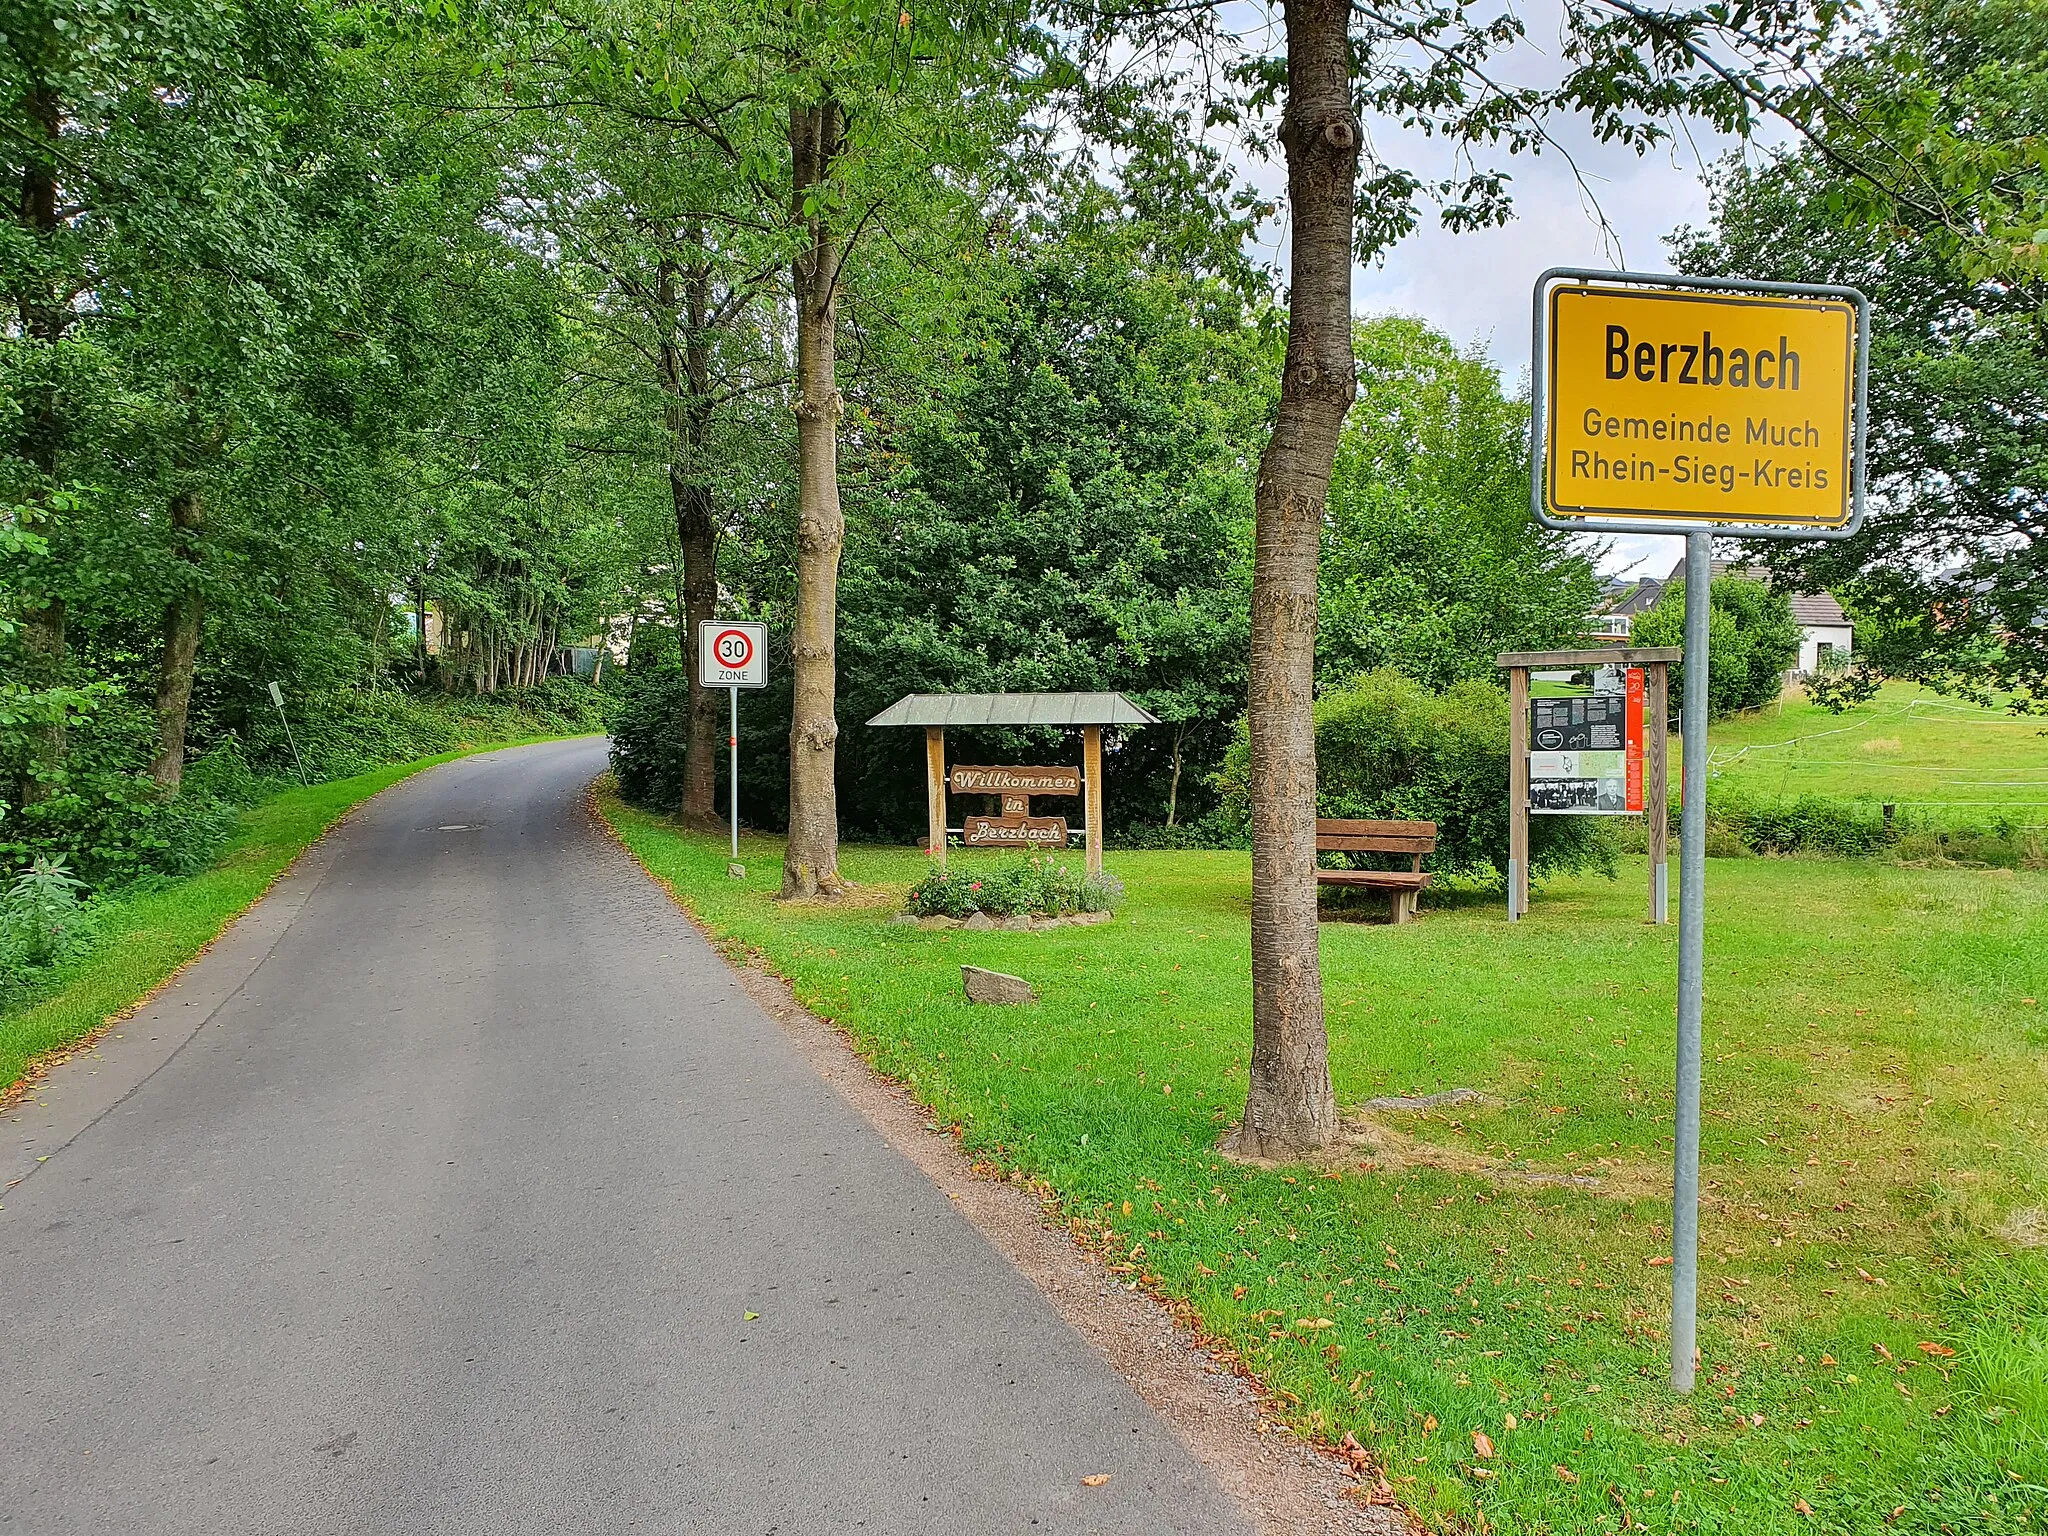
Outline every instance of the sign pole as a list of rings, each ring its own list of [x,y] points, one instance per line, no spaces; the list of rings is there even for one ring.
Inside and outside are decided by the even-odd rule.
[[[302,765],[285,713],[282,692],[279,684],[273,680],[268,685],[268,691],[274,706],[279,714],[295,764],[295,770],[303,786],[307,783]]]
[[[737,866],[739,854],[739,773],[738,734],[738,686],[729,688],[730,702],[730,730],[729,734],[731,821],[731,857],[733,865]]]
[[[1676,1092],[1674,1139],[1673,1302],[1671,1341],[1671,1382],[1677,1392],[1691,1392],[1695,1378],[1703,989],[1708,686],[1711,570],[1711,534],[1705,530],[1687,533],[1682,724],[1682,780]]]
[[[1510,817],[1507,880],[1508,921],[1520,921],[1528,907],[1529,820],[1529,668],[1511,667],[1509,675],[1510,751]]]

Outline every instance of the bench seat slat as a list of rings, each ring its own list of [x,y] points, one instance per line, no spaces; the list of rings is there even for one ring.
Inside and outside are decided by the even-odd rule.
[[[1336,834],[1319,834],[1317,840],[1318,851],[1330,852],[1349,851],[1398,853],[1403,854],[1430,853],[1435,850],[1437,840],[1433,837],[1360,836]]]
[[[1318,884],[1351,885],[1385,889],[1419,890],[1431,883],[1433,876],[1427,872],[1350,870],[1319,870],[1315,873]]]

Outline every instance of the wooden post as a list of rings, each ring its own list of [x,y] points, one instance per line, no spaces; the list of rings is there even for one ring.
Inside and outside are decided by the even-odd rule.
[[[1647,824],[1649,868],[1649,922],[1656,925],[1668,922],[1668,706],[1668,663],[1651,663],[1647,670],[1649,759],[1645,809]]]
[[[930,852],[942,868],[947,860],[947,790],[944,739],[944,728],[940,726],[926,726],[928,833]]]
[[[1508,913],[1510,921],[1518,921],[1527,911],[1529,878],[1529,764],[1528,760],[1529,668],[1521,666],[1509,667],[1509,704],[1511,719],[1510,760],[1510,827],[1508,885]]]
[[[1102,731],[1098,724],[1083,727],[1084,762],[1083,768],[1084,810],[1086,821],[1084,834],[1086,869],[1089,874],[1101,873],[1103,860]]]

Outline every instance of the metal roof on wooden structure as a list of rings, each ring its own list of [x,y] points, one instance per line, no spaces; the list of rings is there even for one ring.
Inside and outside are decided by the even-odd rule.
[[[1087,726],[1141,726],[1161,723],[1152,713],[1117,691],[1076,693],[909,694],[868,721],[869,726],[1022,727],[1077,728]]]

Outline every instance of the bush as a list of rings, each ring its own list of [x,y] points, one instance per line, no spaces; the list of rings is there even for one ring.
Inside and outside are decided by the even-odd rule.
[[[88,938],[93,924],[84,898],[87,886],[68,869],[62,856],[38,856],[29,868],[16,876],[0,900],[0,966],[10,970],[20,967],[47,965]]]
[[[1424,862],[1432,871],[1473,876],[1494,883],[1504,882],[1508,848],[1509,728],[1506,693],[1489,681],[1466,680],[1434,693],[1393,669],[1379,669],[1317,700],[1315,708],[1318,767],[1318,813],[1321,817],[1432,821],[1437,825],[1438,850]],[[1615,840],[1598,817],[1531,817],[1531,875],[1596,869],[1612,875],[1616,868]],[[1244,824],[1249,820],[1249,746],[1242,730],[1218,779],[1226,807]]]
[[[639,665],[629,669],[613,711],[610,760],[621,796],[631,804],[669,813],[680,807],[684,791],[690,691],[688,674],[680,666]]]
[[[1027,860],[1005,862],[984,868],[941,867],[935,863],[909,893],[905,909],[919,916],[941,916],[963,919],[979,911],[993,918],[1025,915],[1046,917],[1114,910],[1125,894],[1122,882],[1109,873],[1079,876],[1070,862],[1051,855],[1035,855]]]
[[[1802,632],[1791,613],[1789,597],[1758,579],[1730,574],[1713,579],[1710,590],[1708,691],[1710,715],[1715,718],[1764,705],[1779,696],[1786,673],[1798,663]],[[1654,606],[1635,620],[1630,643],[1640,646],[1678,646],[1683,644],[1684,582],[1669,583]],[[1683,698],[1683,667],[1674,663],[1669,677],[1673,701]]]

